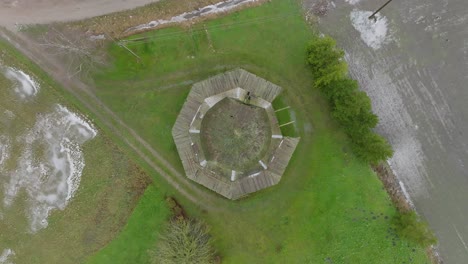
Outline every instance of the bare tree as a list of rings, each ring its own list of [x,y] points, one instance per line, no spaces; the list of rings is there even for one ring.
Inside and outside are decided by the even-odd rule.
[[[50,56],[55,56],[59,59],[64,61],[66,65],[68,78],[71,78],[77,75],[87,76],[89,72],[105,64],[103,52],[100,52],[100,47],[103,43],[98,40],[94,40],[94,41],[84,34],[80,32],[71,31],[66,33],[64,33],[52,26],[48,32],[42,35],[39,41],[41,46],[44,47],[44,51]]]
[[[194,220],[180,219],[176,219],[171,221],[165,233],[161,237],[156,250],[150,252],[153,263],[164,264],[190,264],[194,263],[203,264],[211,264],[216,262],[215,253],[211,245],[212,243],[207,227],[202,223]]]

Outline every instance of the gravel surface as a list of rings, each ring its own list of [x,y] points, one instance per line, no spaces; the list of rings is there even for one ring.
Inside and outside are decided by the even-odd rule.
[[[0,25],[7,27],[9,29],[15,29],[17,24],[40,24],[61,21],[68,21],[77,20],[102,15],[109,13],[130,9],[145,5],[160,0],[0,0]]]

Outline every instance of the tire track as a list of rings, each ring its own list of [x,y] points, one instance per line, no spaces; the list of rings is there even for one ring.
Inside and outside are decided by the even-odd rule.
[[[67,75],[60,63],[44,55],[37,46],[37,45],[20,34],[14,34],[4,29],[0,29],[0,37],[7,41],[32,61],[38,65],[50,76],[66,90],[72,94],[87,110],[91,112],[106,126],[111,130],[114,135],[121,139],[141,158],[155,171],[186,198],[203,209],[216,210],[221,209],[213,204],[213,200],[217,198],[213,195],[199,189],[195,186],[182,174],[173,166],[156,150],[147,142],[133,129],[122,120],[96,96],[86,84],[76,79],[70,79],[66,77]],[[127,136],[122,133],[122,130],[130,134],[132,139],[143,147],[142,148],[131,142]],[[86,94],[90,98],[85,98],[74,89],[78,89]],[[145,150],[152,154],[150,157],[144,153]],[[157,164],[150,158],[155,158],[160,165]],[[112,121],[120,125],[118,127],[112,123]],[[102,114],[101,109],[106,115]]]

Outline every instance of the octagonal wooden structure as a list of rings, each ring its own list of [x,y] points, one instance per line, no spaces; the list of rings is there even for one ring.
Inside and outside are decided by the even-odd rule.
[[[299,138],[283,137],[272,104],[273,100],[280,94],[282,88],[242,69],[238,69],[217,75],[206,80],[194,84],[187,98],[172,130],[172,134],[181,160],[187,177],[192,180],[230,199],[236,199],[278,183],[282,176],[299,141]],[[262,108],[266,111],[271,128],[271,139],[267,153],[258,160],[258,166],[244,171],[239,171],[222,169],[206,160],[200,141],[201,125],[206,113],[214,106],[225,98],[235,99],[244,104]]]

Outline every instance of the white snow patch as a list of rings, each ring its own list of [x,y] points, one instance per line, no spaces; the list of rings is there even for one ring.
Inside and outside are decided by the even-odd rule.
[[[14,119],[16,116],[13,112],[9,110],[5,110],[3,113],[6,118],[10,120]]]
[[[399,181],[399,185],[402,191],[404,196],[405,196],[405,198],[410,205],[414,208],[414,203],[413,203],[409,194],[403,182],[401,181]]]
[[[0,264],[13,264],[13,262],[9,261],[10,256],[14,256],[15,254],[15,252],[11,249],[7,248],[6,250],[5,248],[0,256]]]
[[[366,44],[368,46],[376,50],[382,47],[383,44],[389,43],[392,39],[389,33],[388,26],[388,21],[386,17],[376,14],[376,21],[367,18],[373,13],[369,11],[362,11],[355,9],[350,13],[350,18],[353,26],[360,34],[361,38]]]
[[[10,144],[9,140],[6,136],[2,135],[0,135],[0,171],[2,171],[3,166],[2,166],[8,158],[10,153]]]
[[[166,20],[161,19],[152,21],[146,24],[142,24],[128,29],[125,31],[126,33],[131,32],[154,28],[165,24],[178,23],[191,20],[200,17],[212,14],[217,14],[229,11],[239,6],[244,4],[257,2],[259,0],[227,0],[215,4],[206,6],[193,11],[183,13],[170,19]]]
[[[361,1],[362,0],[346,0],[344,1],[351,5],[355,5]]]
[[[104,34],[99,34],[101,35],[92,35],[88,38],[92,41],[103,40],[107,39],[106,38]]]
[[[14,86],[15,91],[20,97],[22,99],[26,99],[24,98],[35,96],[39,90],[39,85],[32,77],[20,70],[15,68],[7,67],[4,74],[6,78],[7,78],[12,81],[15,82],[15,88]]]
[[[23,151],[18,159],[16,170],[6,173],[7,181],[4,186],[5,190],[4,204],[7,208],[12,205],[20,190],[24,189],[29,198],[29,209],[30,231],[34,233],[48,224],[47,219],[50,211],[54,209],[64,210],[68,203],[75,193],[79,186],[82,172],[85,165],[80,145],[96,136],[97,132],[86,120],[58,104],[53,112],[43,115],[39,115],[34,126],[16,140],[24,144]]]

